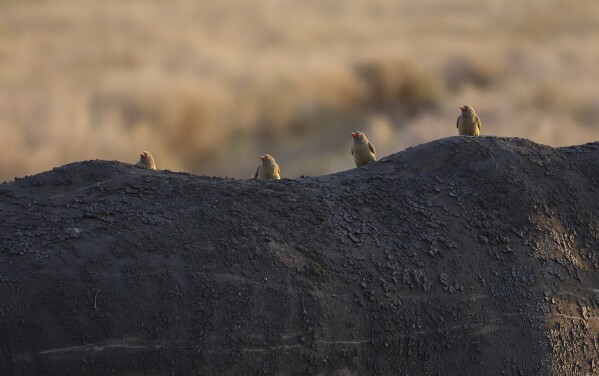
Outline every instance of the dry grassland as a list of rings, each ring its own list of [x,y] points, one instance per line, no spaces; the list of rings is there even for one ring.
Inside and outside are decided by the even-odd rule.
[[[106,159],[135,162],[139,150],[152,150],[159,167],[202,174],[248,178],[255,170],[260,153],[275,155],[285,177],[323,174],[354,167],[349,151],[351,130],[362,129],[376,145],[380,157],[422,142],[456,134],[455,123],[460,103],[474,106],[483,120],[483,134],[524,137],[534,141],[557,146],[589,142],[599,139],[599,2],[592,0],[475,1],[309,0],[96,1],[86,0],[20,1],[0,1],[0,180],[6,180],[83,159]]]

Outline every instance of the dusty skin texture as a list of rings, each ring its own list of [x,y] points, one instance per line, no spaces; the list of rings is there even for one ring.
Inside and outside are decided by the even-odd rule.
[[[442,375],[587,374],[599,372],[599,238],[599,143],[556,149],[521,139],[451,137],[411,148],[363,167],[326,176],[276,181],[242,181],[161,171],[155,172],[116,162],[92,161],[71,164],[0,186],[2,229],[0,236],[0,375],[156,375],[261,374],[324,375],[413,374]]]

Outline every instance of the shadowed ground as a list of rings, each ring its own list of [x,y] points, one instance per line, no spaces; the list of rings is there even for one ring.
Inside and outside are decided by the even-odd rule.
[[[461,375],[468,374],[586,374],[597,372],[599,340],[598,208],[599,144],[554,149],[522,139],[452,137],[413,147],[362,168],[325,176],[268,182],[211,178],[164,171],[154,172],[115,162],[97,161],[75,163],[0,186],[0,297],[0,373],[10,375],[61,374],[135,375],[242,374],[330,374],[338,375],[397,374]]]

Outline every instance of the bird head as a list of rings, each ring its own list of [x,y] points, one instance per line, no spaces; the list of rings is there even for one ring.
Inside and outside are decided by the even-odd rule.
[[[474,109],[470,106],[466,105],[459,106],[460,110],[461,108],[462,113],[465,113],[470,114],[474,113]]]
[[[358,131],[350,133],[352,137],[356,141],[365,141],[365,137],[364,133],[360,132],[361,131]]]
[[[261,155],[260,158],[263,162],[269,162],[273,160],[272,156],[268,155],[270,154],[264,154],[266,155]]]

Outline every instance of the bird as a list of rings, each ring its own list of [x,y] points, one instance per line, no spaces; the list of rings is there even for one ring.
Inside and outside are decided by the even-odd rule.
[[[149,151],[143,151],[140,153],[140,157],[138,161],[135,165],[140,167],[147,168],[152,170],[156,170],[156,166],[153,157]]]
[[[273,157],[268,154],[259,156],[262,162],[258,165],[254,178],[268,180],[280,180],[280,168]]]
[[[461,115],[457,119],[456,127],[457,127],[459,135],[475,136],[479,136],[481,128],[481,123],[480,119],[471,106],[464,105],[459,107],[461,110]]]
[[[375,149],[372,143],[368,141],[366,137],[363,132],[358,131],[350,133],[353,138],[353,144],[351,147],[351,152],[354,158],[357,167],[360,167],[366,164],[376,160],[376,154]]]

